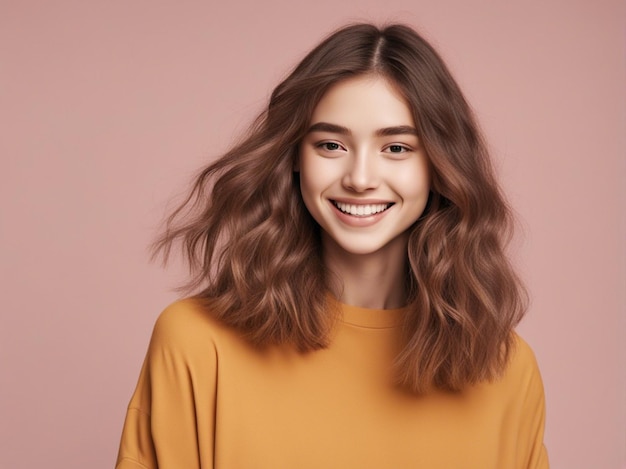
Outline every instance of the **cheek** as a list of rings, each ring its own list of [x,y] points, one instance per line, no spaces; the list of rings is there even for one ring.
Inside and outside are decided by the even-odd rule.
[[[306,207],[312,214],[315,210],[313,206],[313,202],[318,196],[320,189],[318,186],[319,182],[315,176],[316,171],[309,163],[306,158],[301,158],[299,162],[299,178],[301,195]]]
[[[409,168],[404,168],[396,174],[395,183],[395,187],[398,193],[408,200],[421,200],[423,197],[427,197],[430,190],[430,171],[427,163],[421,161],[416,163]]]
[[[316,156],[305,155],[300,158],[299,165],[299,171],[301,190],[304,196],[317,196],[331,185],[334,177],[333,176],[334,169],[328,160],[322,159]]]
[[[320,158],[319,155],[303,153],[299,161],[299,172],[300,190],[303,202],[309,213],[317,222],[318,224],[322,225],[328,209],[326,199],[333,190],[334,184],[336,180],[336,161]]]
[[[302,200],[306,209],[311,217],[319,224],[320,224],[322,220],[321,205],[319,201],[319,192],[315,187],[311,186],[312,181],[308,180],[305,175],[306,173],[301,170],[299,174],[300,178],[300,191]]]

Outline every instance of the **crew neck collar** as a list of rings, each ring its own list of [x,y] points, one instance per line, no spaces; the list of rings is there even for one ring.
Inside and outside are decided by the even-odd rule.
[[[338,307],[341,313],[340,317],[343,323],[364,327],[375,328],[391,328],[400,326],[407,311],[407,307],[391,309],[377,309],[367,308],[346,304],[341,302],[330,294],[331,299]]]

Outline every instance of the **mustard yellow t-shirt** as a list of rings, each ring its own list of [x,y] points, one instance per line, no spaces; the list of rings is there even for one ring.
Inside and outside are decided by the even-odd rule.
[[[460,393],[440,392],[418,396],[392,386],[391,363],[397,351],[402,310],[374,310],[341,305],[343,320],[338,324],[330,348],[302,355],[283,346],[260,351],[252,347],[234,331],[219,323],[193,300],[182,300],[166,308],[157,321],[135,393],[128,408],[116,468],[121,469],[241,469],[351,469],[383,468],[470,469],[548,468],[548,461],[543,439],[545,411],[542,382],[533,353],[525,342],[518,338],[515,353],[501,381],[479,384]]]

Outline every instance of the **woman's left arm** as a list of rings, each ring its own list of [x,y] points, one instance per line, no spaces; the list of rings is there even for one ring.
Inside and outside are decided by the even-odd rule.
[[[520,455],[525,455],[519,462],[520,469],[549,469],[549,464],[547,452],[544,442],[544,430],[546,413],[544,388],[538,365],[534,354],[528,345],[521,340],[517,346],[521,346],[526,377],[524,398],[519,432],[520,439],[519,443]]]

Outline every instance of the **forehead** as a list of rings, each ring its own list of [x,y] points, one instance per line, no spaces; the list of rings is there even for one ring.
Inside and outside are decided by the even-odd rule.
[[[322,97],[313,112],[311,123],[326,122],[337,124],[353,129],[366,128],[375,129],[403,125],[414,126],[413,115],[408,102],[390,81],[380,76],[366,75],[343,80],[330,87]]]

